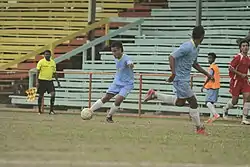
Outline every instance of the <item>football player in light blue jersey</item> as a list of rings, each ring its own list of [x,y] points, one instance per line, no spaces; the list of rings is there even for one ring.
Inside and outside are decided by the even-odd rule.
[[[112,98],[116,96],[115,102],[112,105],[108,113],[106,118],[107,122],[112,123],[113,123],[112,115],[118,110],[120,105],[134,87],[134,73],[133,71],[134,65],[129,56],[123,53],[123,46],[121,42],[113,42],[111,45],[111,50],[115,59],[116,67],[116,73],[113,82],[109,87],[105,95],[105,96],[98,100],[91,106],[90,110],[93,112],[100,108],[101,107]]]
[[[198,64],[197,59],[198,54],[199,50],[199,46],[202,42],[205,34],[204,28],[201,26],[197,26],[193,29],[192,36],[192,40],[185,42],[175,51],[169,56],[170,67],[172,73],[167,82],[173,82],[173,87],[174,85],[176,95],[165,95],[155,91],[152,89],[149,90],[144,100],[146,101],[154,99],[158,99],[165,102],[165,103],[177,106],[184,106],[187,100],[189,104],[190,117],[191,117],[196,126],[196,133],[206,135],[205,129],[203,125],[201,124],[200,119],[198,105],[197,100],[191,88],[190,83],[190,75],[192,67],[205,75],[210,79],[213,79],[213,76],[211,75]]]

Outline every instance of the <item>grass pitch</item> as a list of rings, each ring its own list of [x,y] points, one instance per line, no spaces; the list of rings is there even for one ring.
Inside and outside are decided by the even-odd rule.
[[[213,126],[206,126],[208,131],[212,135],[206,136],[202,136],[194,134],[194,129],[191,122],[187,119],[172,119],[168,118],[162,119],[136,118],[114,117],[115,123],[111,124],[106,123],[104,117],[98,115],[89,121],[85,121],[81,120],[80,115],[70,115],[60,114],[51,116],[47,114],[39,115],[35,113],[5,112],[0,112],[0,166],[12,167],[23,166],[28,167],[32,166],[53,167],[75,166],[92,167],[108,167],[113,166],[118,167],[122,166],[126,167],[147,166],[188,166],[200,166],[205,163],[204,167],[213,165],[222,166],[250,165],[250,126],[240,126],[238,122],[231,122],[219,121],[215,122]]]

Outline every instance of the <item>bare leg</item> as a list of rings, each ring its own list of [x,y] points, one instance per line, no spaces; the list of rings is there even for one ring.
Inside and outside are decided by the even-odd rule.
[[[115,96],[114,94],[107,93],[105,96],[98,100],[91,106],[90,110],[93,112],[102,107],[103,105],[104,104],[109,101],[109,100]]]

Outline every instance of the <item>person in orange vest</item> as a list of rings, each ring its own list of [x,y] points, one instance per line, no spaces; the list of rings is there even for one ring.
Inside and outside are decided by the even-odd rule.
[[[207,91],[206,92],[206,99],[205,101],[207,106],[211,113],[210,117],[207,122],[207,123],[211,123],[220,117],[220,115],[216,112],[214,104],[215,103],[217,102],[220,86],[220,72],[218,67],[215,63],[216,58],[216,54],[212,52],[213,53],[208,53],[208,61],[210,65],[208,69],[208,71],[214,78],[214,80],[207,78],[201,90],[203,92],[204,87]]]

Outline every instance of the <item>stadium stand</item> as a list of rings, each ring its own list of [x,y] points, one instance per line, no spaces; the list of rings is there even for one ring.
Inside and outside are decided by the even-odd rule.
[[[142,73],[168,73],[168,55],[181,43],[190,39],[191,30],[195,24],[195,0],[186,1],[182,0],[169,0],[168,9],[153,9],[151,13],[151,17],[145,18],[141,28],[142,32],[140,36],[137,30],[127,30],[111,40],[120,40],[124,42],[124,46],[125,52],[131,56],[136,64],[135,68],[135,72]],[[246,1],[230,1],[223,0],[214,2],[204,1],[202,23],[206,29],[206,37],[203,44],[201,45],[199,61],[204,68],[208,66],[206,57],[208,52],[215,52],[218,56],[217,62],[221,70],[221,74],[228,74],[227,66],[232,56],[238,52],[236,41],[239,37],[244,37],[248,34],[249,11],[248,7],[250,2]],[[58,96],[56,103],[58,105],[62,104],[70,106],[87,106],[88,95],[87,84],[88,86],[87,75],[68,74],[61,79],[67,86],[67,91],[57,88],[58,92],[62,91]],[[101,60],[94,63],[90,61],[85,61],[83,71],[93,71],[114,72],[114,64],[112,56],[110,52],[101,52]],[[154,88],[159,91],[172,94],[172,85],[165,82],[165,77],[159,76],[145,76],[143,78],[143,95],[150,88]],[[109,75],[94,76],[92,91],[92,101],[94,101],[102,95],[113,77]],[[150,111],[164,111],[187,112],[187,108],[182,108],[167,106],[161,103],[156,101],[145,104],[143,102],[142,109]],[[139,81],[137,76],[135,89],[128,97],[122,107],[126,109],[134,109],[138,111]],[[221,107],[230,97],[228,90],[228,78],[222,78],[222,85],[218,105],[221,113]],[[200,88],[205,78],[194,77],[193,87],[199,100],[200,107],[204,105],[204,93],[200,93]],[[12,102],[17,104],[23,103],[28,104],[23,97],[13,97]],[[240,110],[236,109],[230,112],[234,115],[240,115]],[[208,112],[207,108],[202,108],[202,113]],[[44,104],[49,104],[46,98]],[[67,71],[80,71],[78,70],[64,70]],[[197,72],[193,71],[194,75]]]
[[[0,14],[1,20],[1,28],[0,32],[3,36],[0,41],[1,45],[0,47],[1,57],[1,61],[0,66],[7,63],[38,49],[43,46],[63,37],[67,36],[85,27],[88,23],[88,1],[84,0],[68,1],[70,0],[58,1],[41,0],[37,1],[31,0],[14,0],[12,1],[1,1],[1,10]],[[102,18],[114,16],[118,16],[118,10],[122,9],[131,8],[133,7],[133,0],[124,0],[120,1],[112,0],[97,0],[97,8],[96,19],[99,20]],[[17,68],[17,64],[13,66]]]
[[[37,61],[41,59],[41,56],[35,55],[25,60],[17,61],[17,59],[30,54],[40,48],[64,37],[66,37],[86,27],[88,23],[88,0],[80,0],[72,1],[66,0],[62,1],[54,0],[14,0],[10,1],[4,0],[0,0],[0,17],[1,21],[0,26],[1,27],[0,31],[1,35],[0,42],[0,67],[16,60],[15,64],[10,66],[11,69],[28,70],[35,67]],[[97,21],[103,18],[118,16],[118,13],[128,8],[133,8],[134,4],[134,0],[97,0],[96,17]],[[76,38],[60,44],[54,49],[54,56],[57,57],[71,50],[80,46],[86,42],[86,35],[82,34]],[[4,94],[8,93],[7,89],[2,89],[8,86],[13,88],[13,82],[27,78],[27,73],[22,73],[12,71],[14,72],[1,72],[0,77],[3,84],[0,85],[2,92],[6,91]],[[97,29],[95,32],[96,37],[104,35],[104,29]],[[0,69],[5,69],[10,67],[6,67]],[[8,80],[12,82],[6,82],[5,80]]]
[[[191,29],[195,24],[195,18],[196,12],[194,7],[196,3],[191,3],[189,10],[183,9],[179,6],[185,6],[184,1],[170,1],[169,5],[169,9],[153,9],[151,13],[151,17],[146,18],[142,26],[142,36],[137,36],[133,39],[129,38],[125,38],[117,37],[112,40],[120,40],[126,42],[131,42],[125,44],[125,50],[127,54],[131,55],[136,63],[136,72],[153,73],[166,73],[169,68],[167,58],[170,53],[180,44],[190,38]],[[207,68],[207,52],[215,52],[219,57],[217,63],[221,70],[222,75],[228,75],[228,64],[234,54],[238,53],[238,48],[236,44],[236,39],[239,37],[245,37],[249,30],[247,24],[241,24],[249,21],[248,16],[250,12],[247,6],[249,6],[249,2],[245,1],[237,2],[238,3],[222,1],[220,2],[204,2],[202,24],[206,29],[206,37],[201,47],[199,61],[203,67]],[[97,71],[113,71],[112,64],[113,59],[110,52],[102,52],[102,64],[98,65],[94,67],[88,64],[84,66],[85,70],[92,71],[97,69]],[[159,77],[155,77],[153,82],[149,77],[149,84],[146,78],[146,84],[143,86],[144,94],[148,88],[152,87],[163,92],[171,93],[172,87],[169,85],[166,92],[166,87],[162,86],[165,83]],[[220,91],[220,98],[217,106],[220,107],[231,97],[228,91],[228,78],[222,78],[222,87]],[[194,78],[193,86],[201,106],[204,104],[205,94],[200,92],[200,89],[205,78],[196,78]],[[132,34],[137,31],[129,30],[123,34],[125,35]],[[135,97],[138,93],[139,86],[137,85],[135,92]],[[184,108],[175,108],[176,111],[187,110]],[[169,110],[169,106],[162,109],[161,107],[157,110]],[[147,106],[144,109],[152,110],[147,104],[142,104]],[[237,114],[240,110],[235,110],[231,112]],[[151,82],[160,83],[159,85],[153,84]],[[194,69],[193,74],[197,73]],[[134,98],[132,94],[130,98]],[[207,111],[203,107],[204,112]],[[104,60],[107,63],[103,63]]]
[[[25,55],[36,49],[62,38],[84,28],[87,24],[88,10],[88,1],[86,0],[69,1],[47,0],[14,0],[12,1],[0,0],[0,18],[2,22],[0,23],[2,36],[0,40],[0,67]],[[154,0],[150,2],[137,3],[132,0],[97,0],[96,16],[96,20],[99,20],[104,17],[123,16],[140,15],[138,16],[146,17],[150,15],[151,8],[155,7],[160,8],[167,4],[162,0]],[[84,33],[82,35],[58,45],[54,50],[54,56],[57,57],[72,50],[73,49],[84,44],[87,39]],[[38,61],[42,58],[39,54],[19,63],[17,63],[11,66],[12,69],[24,70],[28,70],[35,67],[37,61]],[[12,73],[0,72],[0,78],[16,80],[27,77],[27,74],[18,72],[19,73],[11,72]],[[65,61],[59,64],[59,69],[76,67],[71,65],[71,61],[78,62],[78,60],[73,59],[70,61]],[[106,33],[103,28],[99,29],[95,29],[95,36],[98,37],[102,36]],[[120,26],[122,24],[110,23],[110,29]]]

